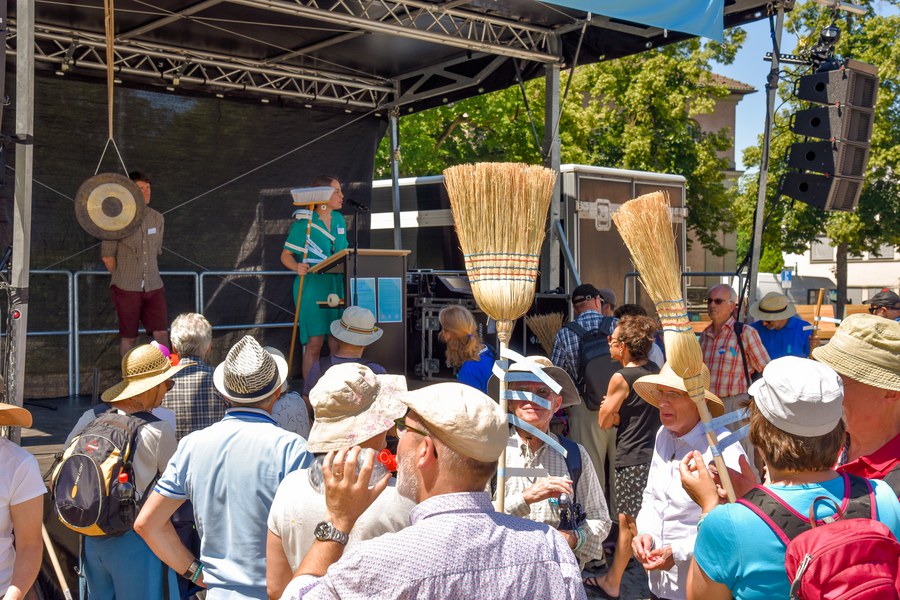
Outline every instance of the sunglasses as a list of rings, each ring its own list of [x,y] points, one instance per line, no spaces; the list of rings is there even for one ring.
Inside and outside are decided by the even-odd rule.
[[[396,419],[394,421],[397,430],[398,438],[402,437],[407,431],[411,431],[420,435],[424,437],[427,436],[431,436],[428,432],[408,426],[405,421],[406,416]]]
[[[720,305],[726,302],[730,301],[725,299],[719,298],[707,298],[706,302],[708,306],[710,304]]]
[[[611,336],[608,336],[608,343],[611,344],[617,344],[622,342],[622,339]]]

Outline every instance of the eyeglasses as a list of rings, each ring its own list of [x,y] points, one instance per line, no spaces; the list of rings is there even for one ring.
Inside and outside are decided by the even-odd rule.
[[[720,305],[726,302],[729,302],[729,300],[720,298],[707,298],[706,303],[707,301],[707,305],[711,304]]]
[[[622,339],[611,336],[608,336],[608,343],[611,344],[615,344],[622,343]]]
[[[428,432],[408,426],[405,421],[406,416],[396,419],[394,421],[397,430],[398,438],[403,436],[407,431],[411,431],[418,434],[422,436],[431,436]]]

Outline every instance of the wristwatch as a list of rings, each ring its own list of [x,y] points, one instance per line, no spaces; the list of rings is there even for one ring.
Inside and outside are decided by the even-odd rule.
[[[325,521],[318,523],[314,531],[316,539],[320,541],[334,541],[342,545],[346,545],[348,541],[348,534],[338,530],[330,522]]]
[[[186,579],[191,580],[200,568],[201,564],[198,560],[194,560],[187,569],[183,574],[182,572],[182,577]]]

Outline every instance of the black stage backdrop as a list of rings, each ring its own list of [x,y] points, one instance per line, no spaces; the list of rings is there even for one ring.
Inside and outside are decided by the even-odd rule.
[[[369,205],[375,151],[387,125],[379,116],[267,104],[188,96],[116,86],[114,136],[128,170],[145,170],[153,180],[151,206],[165,215],[164,250],[159,258],[160,270],[181,272],[283,270],[278,257],[294,211],[289,195],[269,195],[261,191],[304,186],[317,174],[331,174],[342,180],[346,196]],[[83,331],[117,328],[98,242],[82,230],[74,217],[73,200],[80,184],[95,173],[107,138],[106,86],[59,76],[38,76],[35,83],[34,167],[29,332],[61,332],[68,329],[66,275],[34,274],[41,269],[97,272],[78,276],[78,326]],[[215,326],[289,322],[294,318],[289,277],[264,278],[252,275],[235,277],[205,276],[203,312]],[[65,395],[67,338],[62,335],[29,337],[25,394],[33,398]],[[116,381],[118,369],[117,336],[102,334],[83,336],[80,346],[81,393],[90,392],[93,368],[101,369],[100,389]],[[238,336],[248,333],[288,354],[290,328],[216,331],[211,362],[218,363]],[[165,277],[170,320],[181,312],[194,310],[195,280],[189,275]],[[7,148],[0,226],[2,248],[11,243],[15,148]],[[99,172],[124,172],[112,146],[106,153]],[[15,105],[5,111],[3,131],[14,132]],[[361,222],[360,247],[369,245],[368,222]],[[13,72],[7,72],[8,96],[15,100]],[[350,226],[352,210],[344,208]]]

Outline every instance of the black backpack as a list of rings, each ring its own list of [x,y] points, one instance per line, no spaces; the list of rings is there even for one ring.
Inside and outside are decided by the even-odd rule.
[[[601,403],[607,391],[610,379],[622,366],[612,360],[607,336],[611,334],[615,327],[615,318],[603,316],[597,330],[589,331],[575,321],[566,324],[566,328],[575,333],[579,340],[579,367],[575,383],[586,407],[592,411],[598,411]]]
[[[144,425],[161,420],[147,411],[124,416],[105,404],[95,408],[96,417],[76,436],[65,450],[61,462],[54,470],[51,482],[54,506],[57,516],[66,527],[86,536],[118,536],[132,530],[136,516],[149,490],[155,482],[155,478],[138,499],[134,483],[133,459],[139,429]],[[131,489],[130,497],[120,489],[119,477],[121,473],[127,474]]]

